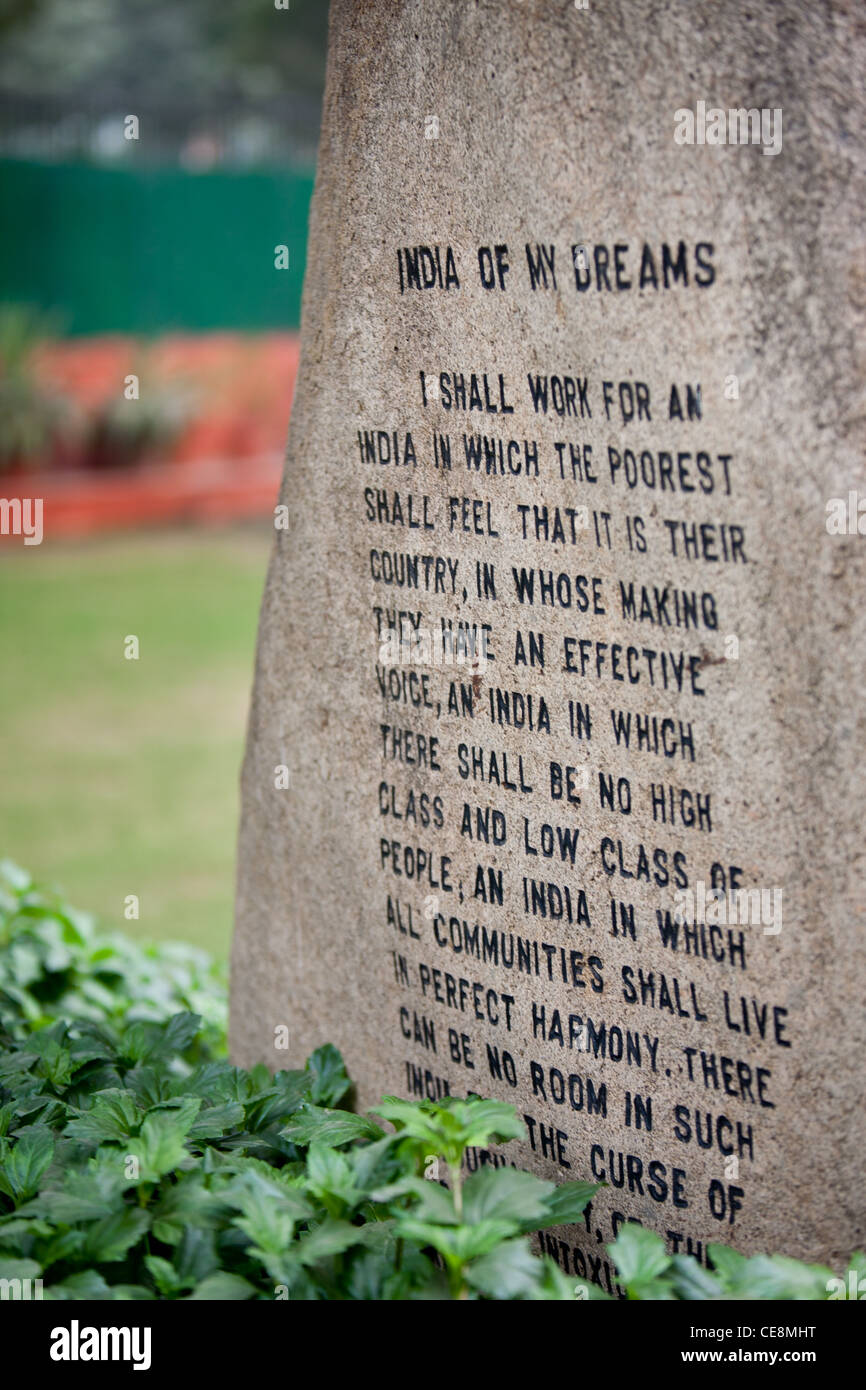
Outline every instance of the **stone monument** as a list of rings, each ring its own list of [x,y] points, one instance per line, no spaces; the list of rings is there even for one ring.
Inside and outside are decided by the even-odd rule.
[[[708,1241],[838,1263],[864,1239],[864,631],[866,492],[862,457],[864,262],[864,35],[853,5],[680,3],[333,0],[327,86],[303,309],[301,365],[262,617],[245,767],[232,995],[233,1059],[292,1067],[325,1040],[340,1046],[364,1109],[385,1093],[434,1097],[471,1091],[511,1100],[526,1119],[527,1142],[472,1161],[517,1162],[546,1176],[604,1180],[586,1225],[545,1238],[563,1269],[612,1287],[604,1245],[627,1218],[659,1230],[672,1250],[705,1255]]]

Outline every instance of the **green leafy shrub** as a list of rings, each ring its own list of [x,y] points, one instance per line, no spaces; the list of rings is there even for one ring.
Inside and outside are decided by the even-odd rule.
[[[234,1068],[224,1058],[224,983],[202,952],[143,947],[97,934],[92,924],[7,862],[0,871],[0,1280],[40,1280],[47,1299],[339,1300],[470,1299],[570,1301],[607,1295],[565,1276],[550,1258],[532,1254],[530,1233],[577,1222],[599,1185],[579,1182],[556,1185],[514,1167],[483,1165],[466,1177],[465,1151],[523,1137],[523,1125],[509,1104],[473,1097],[414,1102],[388,1097],[366,1118],[343,1108],[351,1084],[336,1048],[320,1047],[300,1071]],[[628,1223],[609,1248],[628,1299],[826,1299],[832,1271],[775,1256],[746,1258],[724,1247],[711,1246],[712,1273],[691,1258],[668,1255],[659,1236]],[[208,1002],[208,1023],[187,1007],[192,999]],[[866,1258],[856,1255],[851,1267],[866,1276]]]
[[[263,1065],[246,1072],[219,1060],[187,1065],[200,1022],[194,1014],[179,1014],[165,1023],[135,1022],[120,1030],[89,1022],[58,1021],[21,1039],[0,1036],[0,1278],[42,1278],[45,1298],[374,1299],[461,1297],[571,1298],[572,1290],[554,1265],[531,1255],[525,1233],[578,1218],[596,1188],[579,1182],[557,1186],[515,1169],[484,1167],[451,1190],[420,1176],[426,1153],[441,1146],[455,1166],[469,1143],[501,1142],[522,1130],[511,1107],[493,1101],[451,1099],[436,1107],[387,1099],[381,1109],[398,1127],[387,1135],[374,1120],[335,1108],[350,1086],[339,1054],[329,1045],[314,1053],[304,1070],[270,1074]]]
[[[56,322],[28,305],[12,304],[0,308],[0,471],[30,469],[44,458],[75,425],[73,402],[43,383],[34,365],[34,355],[38,346],[56,331]]]
[[[828,1267],[807,1264],[779,1255],[746,1257],[726,1246],[711,1243],[707,1250],[714,1269],[709,1271],[691,1256],[669,1255],[660,1236],[633,1223],[627,1223],[609,1248],[628,1299],[662,1301],[678,1300],[697,1301],[752,1300],[823,1301],[830,1296],[834,1275]],[[866,1255],[856,1253],[848,1264],[861,1278],[866,1274]]]
[[[203,1026],[192,1045],[197,1059],[226,1055],[227,995],[225,972],[203,951],[179,943],[140,944],[121,934],[98,931],[91,917],[69,906],[54,892],[34,882],[26,871],[7,860],[0,862],[0,1014],[8,1031],[19,1037],[60,1019],[88,1020],[109,1026],[134,1021],[164,1022],[180,1011],[200,1014]]]

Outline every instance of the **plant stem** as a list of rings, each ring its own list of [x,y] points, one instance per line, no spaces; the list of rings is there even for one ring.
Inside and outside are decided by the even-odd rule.
[[[449,1162],[448,1166],[452,1184],[452,1191],[455,1209],[459,1221],[462,1222],[463,1214],[462,1175],[460,1159],[455,1163]]]

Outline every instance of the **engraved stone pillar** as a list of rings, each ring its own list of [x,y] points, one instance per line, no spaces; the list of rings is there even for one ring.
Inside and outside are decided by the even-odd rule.
[[[342,1048],[363,1108],[381,1096],[478,1092],[511,1100],[527,1118],[527,1140],[508,1156],[550,1177],[604,1178],[590,1227],[565,1234],[569,1273],[600,1253],[623,1215],[659,1230],[674,1250],[712,1241],[839,1263],[863,1238],[864,750],[866,490],[862,460],[864,38],[853,5],[593,2],[589,5],[333,0],[327,88],[303,312],[301,364],[282,493],[289,527],[277,530],[263,607],[245,767],[232,999],[232,1051],[237,1062],[295,1065],[326,1039]],[[290,1052],[273,1047],[279,1025],[290,1028]]]

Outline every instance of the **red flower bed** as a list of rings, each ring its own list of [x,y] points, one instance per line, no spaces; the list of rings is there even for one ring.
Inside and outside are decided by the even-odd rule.
[[[298,336],[280,333],[246,338],[232,333],[199,336],[171,335],[147,345],[135,339],[112,337],[62,341],[40,347],[37,357],[39,371],[50,383],[73,398],[87,415],[94,415],[111,400],[122,399],[125,379],[131,374],[138,374],[142,399],[150,389],[172,388],[190,396],[190,420],[161,461],[166,462],[208,457],[241,458],[274,451],[283,452],[299,353]]]
[[[299,353],[296,334],[249,336],[216,334],[199,336],[171,335],[147,344],[130,338],[110,337],[53,342],[38,347],[33,364],[40,380],[71,402],[74,421],[45,457],[31,461],[27,471],[0,476],[0,493],[6,497],[43,497],[46,538],[177,519],[219,519],[263,515],[275,505]],[[134,456],[122,430],[140,406],[148,410],[161,427],[160,412],[171,418],[165,428],[151,430],[152,438],[135,437]],[[138,400],[125,400],[124,392],[129,376],[138,376]]]

